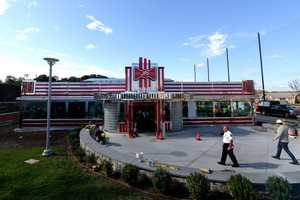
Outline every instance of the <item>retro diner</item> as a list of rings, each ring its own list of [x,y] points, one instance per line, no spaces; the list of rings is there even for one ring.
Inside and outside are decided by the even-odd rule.
[[[131,137],[135,129],[138,132],[151,132],[158,138],[163,138],[165,131],[174,131],[181,130],[184,126],[214,124],[249,124],[253,123],[254,118],[252,106],[254,99],[254,85],[252,80],[248,80],[236,82],[180,82],[169,79],[165,79],[164,74],[165,68],[145,58],[139,58],[139,62],[125,67],[125,75],[124,79],[109,78],[93,79],[79,82],[53,82],[51,92],[51,122],[52,127],[75,127],[93,121],[98,124],[103,124],[105,131],[112,132],[122,132],[126,133]],[[22,95],[20,99],[22,103],[22,127],[46,127],[47,99],[48,83],[25,80],[22,85]]]

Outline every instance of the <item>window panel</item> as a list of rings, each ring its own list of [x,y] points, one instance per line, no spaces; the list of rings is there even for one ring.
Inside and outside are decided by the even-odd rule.
[[[196,104],[196,113],[197,117],[213,117],[213,101],[197,101]]]
[[[27,101],[29,102],[25,101],[22,103],[23,117],[23,118],[28,119],[45,119],[47,114],[47,110],[46,101]]]
[[[85,102],[69,102],[69,109],[68,114],[69,118],[85,118],[86,115],[85,110]]]
[[[231,117],[231,102],[229,101],[219,101],[214,103],[214,111],[215,117]]]
[[[98,101],[90,101],[92,102],[88,102],[88,118],[103,118],[103,111],[102,102]]]

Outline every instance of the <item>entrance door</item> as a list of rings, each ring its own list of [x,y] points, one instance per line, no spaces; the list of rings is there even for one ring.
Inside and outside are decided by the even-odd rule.
[[[137,132],[141,133],[144,132],[155,132],[155,103],[153,102],[134,102],[133,111],[133,116],[134,126],[136,126]]]

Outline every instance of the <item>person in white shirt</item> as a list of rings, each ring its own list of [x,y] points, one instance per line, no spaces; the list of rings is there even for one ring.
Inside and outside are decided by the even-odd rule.
[[[229,130],[227,126],[224,126],[223,131],[224,132],[223,137],[223,148],[222,152],[221,161],[217,163],[224,166],[226,161],[227,155],[228,153],[233,163],[232,167],[239,167],[238,161],[237,160],[233,152],[234,148],[233,141],[232,133]]]

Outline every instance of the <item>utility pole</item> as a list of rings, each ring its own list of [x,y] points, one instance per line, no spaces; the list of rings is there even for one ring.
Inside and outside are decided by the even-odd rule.
[[[262,56],[261,45],[260,34],[259,31],[257,35],[258,37],[259,52],[260,60],[261,75],[262,83],[262,87],[263,97],[263,101],[265,101],[265,93],[264,78],[263,67]]]
[[[210,74],[209,63],[209,59],[207,56],[207,74],[208,82],[210,82]]]
[[[228,81],[229,83],[230,81],[230,74],[229,65],[229,61],[228,48],[226,48],[226,53],[227,67]]]
[[[196,64],[194,64],[194,82],[196,82]]]

